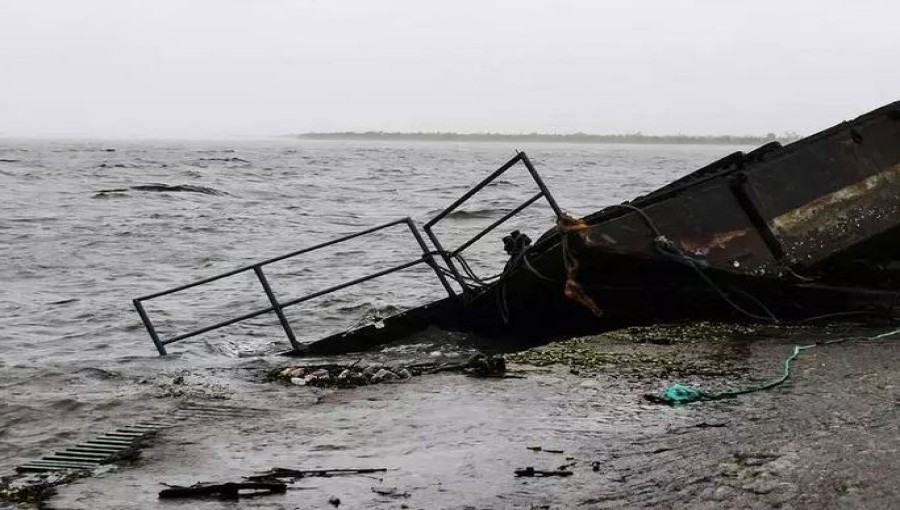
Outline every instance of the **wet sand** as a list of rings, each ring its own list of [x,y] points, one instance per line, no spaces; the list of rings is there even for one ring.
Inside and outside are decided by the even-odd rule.
[[[723,327],[704,325],[637,329],[546,346],[534,352],[511,356],[510,373],[522,378],[482,379],[447,372],[352,389],[329,389],[293,386],[267,378],[273,368],[300,363],[276,357],[186,371],[160,360],[157,375],[148,375],[146,365],[109,374],[80,374],[85,380],[107,376],[115,380],[117,405],[104,411],[101,392],[86,392],[80,399],[96,398],[88,413],[71,410],[67,419],[53,425],[53,447],[61,449],[115,426],[185,407],[210,409],[179,413],[192,418],[157,435],[134,463],[60,487],[47,507],[72,509],[183,508],[222,508],[221,501],[158,501],[160,483],[187,485],[200,481],[225,482],[271,468],[392,468],[384,475],[302,479],[291,485],[287,493],[226,504],[235,508],[328,508],[331,495],[341,499],[341,508],[427,509],[512,508],[900,508],[900,474],[895,467],[900,449],[900,389],[898,363],[900,340],[855,341],[806,351],[797,362],[793,379],[780,388],[729,400],[672,407],[647,402],[643,394],[661,394],[671,382],[684,382],[718,390],[775,377],[794,344],[849,335],[871,335],[891,329]],[[557,469],[565,464],[574,474],[564,478],[515,478],[515,468]],[[2,469],[46,451],[47,440],[4,459]],[[14,422],[6,424],[5,443],[27,444],[28,432]],[[24,384],[6,406],[27,423]],[[410,357],[410,351],[398,349],[364,356],[365,363]],[[397,488],[396,495],[379,495],[372,488]],[[72,384],[72,375],[59,374],[59,383]]]

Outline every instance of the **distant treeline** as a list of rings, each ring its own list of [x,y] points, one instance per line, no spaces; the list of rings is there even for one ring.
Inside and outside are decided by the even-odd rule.
[[[739,136],[729,135],[707,136],[677,135],[646,135],[641,133],[600,135],[580,133],[566,134],[543,134],[539,133],[521,134],[430,132],[392,132],[369,131],[359,132],[307,133],[292,136],[302,139],[336,140],[436,141],[459,142],[522,142],[644,144],[707,144],[758,145],[773,141],[785,143],[797,140],[801,137],[794,133],[788,133],[780,136],[770,133],[764,136]]]

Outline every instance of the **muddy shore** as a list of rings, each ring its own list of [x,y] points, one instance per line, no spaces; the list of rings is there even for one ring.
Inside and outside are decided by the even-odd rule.
[[[869,336],[891,329],[842,326],[791,328],[699,324],[626,330],[567,341],[507,356],[510,378],[477,378],[447,371],[373,385],[339,389],[299,386],[270,378],[272,372],[290,365],[321,362],[274,357],[199,368],[178,368],[178,360],[160,360],[151,374],[145,365],[122,364],[106,373],[60,372],[55,381],[42,381],[44,392],[63,385],[82,384],[86,391],[70,402],[65,420],[46,425],[54,440],[28,443],[37,433],[29,419],[28,382],[2,380],[7,399],[2,471],[53,448],[62,448],[111,427],[159,414],[184,415],[183,423],[157,434],[135,462],[58,487],[47,509],[221,508],[221,501],[158,501],[160,483],[189,485],[199,481],[226,482],[272,468],[391,468],[385,474],[297,480],[285,494],[229,502],[232,508],[333,508],[328,499],[338,497],[342,508],[426,509],[505,508],[900,508],[900,472],[894,467],[900,451],[899,341],[894,338],[851,342],[809,350],[798,360],[792,380],[778,388],[733,399],[674,407],[647,402],[644,394],[660,395],[670,383],[683,382],[714,390],[737,387],[775,377],[793,345],[842,336]],[[454,338],[442,343],[432,338],[429,343],[398,346],[362,356],[361,362],[383,365],[458,359],[472,354]],[[515,468],[554,469],[564,467],[573,473],[569,477],[515,478]],[[116,387],[117,405],[103,410],[99,378]],[[360,362],[360,358],[328,359],[329,363]]]

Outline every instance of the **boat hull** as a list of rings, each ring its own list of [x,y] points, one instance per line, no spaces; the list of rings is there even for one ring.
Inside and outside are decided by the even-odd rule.
[[[766,321],[802,321],[825,317],[892,316],[900,285],[900,101],[785,146],[772,142],[752,152],[731,154],[643,197],[603,209],[581,220],[562,218],[559,225],[512,259],[502,278],[494,284],[387,319],[377,332],[369,326],[309,345],[311,352],[357,349],[398,338],[433,325],[448,329],[473,332],[497,346],[526,345],[574,335],[600,332],[625,326],[691,319],[713,319]]]

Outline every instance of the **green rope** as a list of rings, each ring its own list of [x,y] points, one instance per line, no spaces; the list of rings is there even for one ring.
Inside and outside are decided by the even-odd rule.
[[[692,386],[681,384],[673,384],[664,393],[661,400],[672,405],[688,404],[694,402],[720,400],[774,388],[790,380],[792,364],[803,351],[816,347],[836,344],[859,338],[857,337],[845,337],[839,339],[824,341],[806,345],[795,345],[791,354],[784,360],[782,376],[762,384],[741,389],[731,390],[715,393],[709,393]],[[866,341],[875,340],[895,335],[900,334],[900,328],[886,333],[860,339]]]

